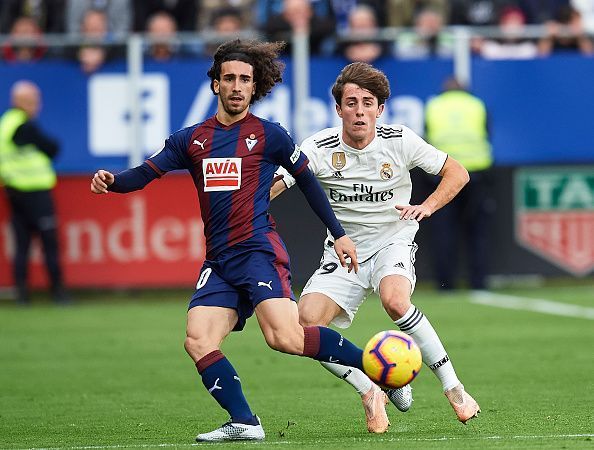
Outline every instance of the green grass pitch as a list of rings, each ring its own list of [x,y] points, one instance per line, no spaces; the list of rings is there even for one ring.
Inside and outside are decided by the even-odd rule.
[[[459,376],[482,407],[482,415],[465,426],[458,423],[436,379],[425,366],[413,384],[415,400],[410,412],[404,414],[387,405],[392,425],[386,435],[367,434],[360,400],[352,388],[330,375],[314,361],[274,352],[266,347],[255,318],[250,319],[244,332],[231,335],[222,348],[241,376],[246,396],[254,411],[261,417],[268,438],[262,443],[213,444],[218,447],[287,449],[446,448],[594,448],[594,324],[591,318],[567,317],[523,310],[504,309],[473,303],[464,291],[446,296],[420,288],[413,296],[415,304],[430,318],[445,344]],[[193,443],[195,434],[213,429],[228,418],[206,392],[195,369],[183,349],[186,303],[190,291],[151,291],[132,297],[115,293],[78,293],[76,303],[64,308],[41,302],[22,309],[5,303],[0,306],[0,448],[114,449],[119,448],[179,448],[213,446]],[[506,290],[499,293],[573,304],[592,309],[594,305],[594,286]],[[374,295],[362,307],[352,327],[343,334],[361,346],[376,332],[392,326]]]

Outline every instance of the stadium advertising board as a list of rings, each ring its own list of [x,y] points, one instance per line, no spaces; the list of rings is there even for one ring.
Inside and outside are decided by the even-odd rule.
[[[580,167],[526,168],[518,170],[515,177],[515,211],[516,215],[515,232],[517,241],[520,245],[537,254],[561,268],[577,276],[585,276],[594,269],[594,166]]]
[[[143,190],[125,195],[110,193],[106,195],[93,195],[89,191],[90,177],[61,177],[54,193],[59,221],[60,252],[67,285],[74,287],[136,287],[183,286],[191,288],[196,282],[198,271],[204,259],[203,223],[201,219],[195,191],[190,177],[170,174],[152,183]],[[14,251],[9,220],[8,206],[2,192],[0,198],[0,287],[12,286],[11,257]],[[33,245],[30,278],[33,286],[40,287],[47,284],[40,246],[37,242]]]
[[[561,56],[537,60],[493,62],[476,59],[472,62],[472,91],[485,100],[489,112],[496,165],[572,163],[594,162],[594,154],[588,137],[594,112],[594,85],[590,79],[594,69],[594,58]],[[10,86],[18,79],[30,79],[38,83],[43,93],[43,109],[39,120],[62,144],[62,151],[55,164],[60,173],[92,173],[99,167],[120,171],[127,167],[131,138],[131,97],[125,64],[118,62],[108,63],[90,77],[70,62],[38,62],[34,65],[7,65],[0,62],[0,108],[8,107]],[[214,113],[217,104],[206,75],[211,62],[206,59],[194,59],[161,64],[145,62],[138,102],[140,106],[142,147],[147,155],[160,149],[165,138],[174,130],[202,121]],[[375,63],[389,76],[392,93],[381,118],[381,122],[405,124],[418,133],[424,133],[424,107],[428,99],[440,92],[444,79],[453,72],[452,60],[432,59],[413,61],[385,59]],[[310,81],[310,96],[304,100],[305,132],[309,133],[339,124],[330,90],[335,78],[346,62],[339,58],[315,58],[311,60]],[[254,105],[253,112],[260,116],[279,123],[294,134],[292,88],[294,83],[292,62],[288,60],[283,83],[274,88],[270,95]],[[567,83],[567,74],[571,74],[571,83]]]

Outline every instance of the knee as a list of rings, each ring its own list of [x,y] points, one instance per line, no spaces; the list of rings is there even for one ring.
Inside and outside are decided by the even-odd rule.
[[[218,346],[213,343],[207,336],[186,336],[184,343],[184,347],[189,356],[196,361],[217,348]]]
[[[301,327],[306,327],[320,325],[325,325],[321,323],[320,322],[315,314],[314,314],[305,310],[301,310],[300,308],[299,313],[299,323],[303,326]]]
[[[411,305],[410,299],[408,295],[404,295],[394,292],[393,294],[386,297],[387,298],[382,298],[382,301],[384,308],[392,320],[397,320],[403,317],[409,309]]]
[[[265,334],[265,339],[269,347],[280,352],[290,354],[301,354],[303,351],[303,337],[300,339],[298,334],[292,330],[273,330]],[[302,326],[298,328],[302,330]]]

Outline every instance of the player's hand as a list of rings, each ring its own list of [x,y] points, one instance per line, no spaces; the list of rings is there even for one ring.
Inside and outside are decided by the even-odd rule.
[[[432,213],[431,209],[425,205],[396,205],[395,207],[400,213],[399,220],[414,220],[421,221],[423,218],[430,217]]]
[[[346,235],[334,241],[334,249],[339,259],[342,266],[347,268],[347,258],[350,258],[350,262],[348,262],[348,270],[350,273],[353,269],[357,274],[358,270],[358,262],[355,244],[354,245],[353,241]]]
[[[113,174],[107,171],[103,170],[98,170],[94,175],[91,182],[91,192],[97,194],[103,194],[108,193],[107,187],[114,183],[115,178]]]

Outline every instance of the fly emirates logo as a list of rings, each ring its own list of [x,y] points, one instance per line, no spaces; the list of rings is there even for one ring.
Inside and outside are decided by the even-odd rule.
[[[203,161],[204,192],[214,191],[228,191],[240,189],[241,184],[241,158],[205,158]]]

